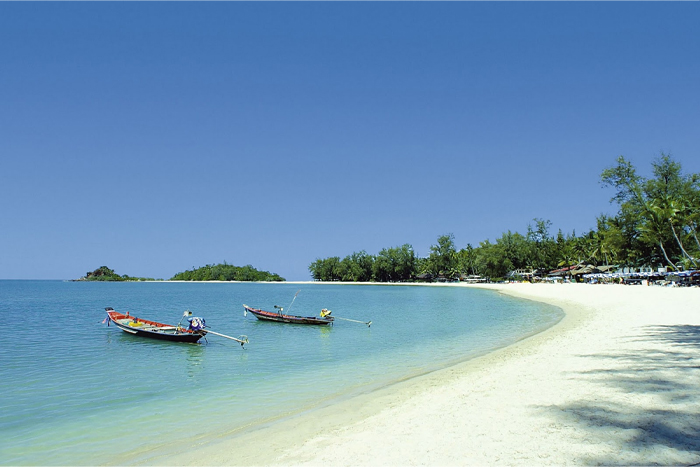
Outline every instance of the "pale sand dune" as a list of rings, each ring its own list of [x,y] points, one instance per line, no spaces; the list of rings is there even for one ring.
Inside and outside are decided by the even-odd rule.
[[[486,356],[273,424],[256,432],[238,436],[231,434],[214,443],[205,445],[178,459],[159,459],[165,463],[217,465],[432,466],[471,465],[688,465],[700,462],[700,288],[687,289],[616,285],[550,284],[506,284],[485,286],[503,293],[557,305],[568,315],[554,328]]]

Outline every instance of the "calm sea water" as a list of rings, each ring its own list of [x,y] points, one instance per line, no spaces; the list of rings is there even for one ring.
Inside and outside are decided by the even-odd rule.
[[[0,386],[0,463],[7,465],[88,465],[145,462],[158,451],[179,449],[193,442],[205,442],[211,435],[245,429],[340,398],[382,387],[398,380],[432,371],[506,345],[555,323],[563,315],[557,308],[502,296],[490,291],[450,287],[434,287],[297,284],[165,283],[90,283],[51,281],[0,281]],[[244,333],[250,340],[243,350],[237,342],[211,335],[203,345],[169,343],[134,337],[104,323],[106,306],[144,318],[176,324],[186,309],[204,318],[212,330],[236,337]],[[242,303],[269,310],[275,305],[288,307],[297,290],[301,290],[291,310],[292,314],[317,315],[322,308],[330,308],[335,316],[372,322],[371,326],[338,320],[332,328],[258,322],[251,314],[244,318]]]

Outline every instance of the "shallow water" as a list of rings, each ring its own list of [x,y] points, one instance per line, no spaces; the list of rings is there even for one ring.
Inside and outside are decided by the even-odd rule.
[[[0,321],[8,332],[0,333],[0,392],[0,463],[7,465],[67,465],[124,464],[147,461],[154,452],[177,447],[193,439],[206,440],[210,435],[252,426],[338,398],[382,387],[398,380],[439,369],[508,344],[554,324],[563,315],[558,308],[508,297],[490,291],[468,288],[359,285],[200,283],[93,283],[50,281],[0,281]],[[202,345],[170,343],[135,337],[103,323],[107,306],[147,319],[175,324],[187,309],[204,318],[212,330],[236,337],[244,333],[251,341],[243,348],[234,341],[210,335]],[[331,327],[288,325],[258,321],[251,315],[244,317],[242,303],[272,311],[275,304],[287,308],[299,289],[290,313],[311,316],[328,307],[334,316],[372,322],[371,326],[339,320]]]

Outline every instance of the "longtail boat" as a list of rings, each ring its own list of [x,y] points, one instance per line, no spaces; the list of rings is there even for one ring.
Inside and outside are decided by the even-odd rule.
[[[302,316],[283,314],[283,308],[277,307],[280,312],[271,312],[251,307],[244,304],[244,315],[249,312],[255,316],[258,320],[270,321],[291,324],[320,325],[329,325],[333,323],[334,319],[329,313],[325,315],[322,313],[321,317],[304,317]]]
[[[184,327],[179,324],[175,326],[138,318],[132,315],[128,311],[124,314],[117,312],[112,307],[104,308],[108,315],[108,326],[110,321],[123,331],[132,335],[176,342],[196,343],[210,331],[204,330],[204,321],[199,318],[192,318],[189,322],[188,326]]]

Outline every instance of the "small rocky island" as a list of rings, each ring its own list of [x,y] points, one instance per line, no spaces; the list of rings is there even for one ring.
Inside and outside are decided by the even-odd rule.
[[[156,279],[150,278],[133,277],[126,275],[120,275],[116,273],[111,269],[106,266],[102,266],[95,270],[87,272],[85,276],[76,280],[79,281],[153,281]]]

